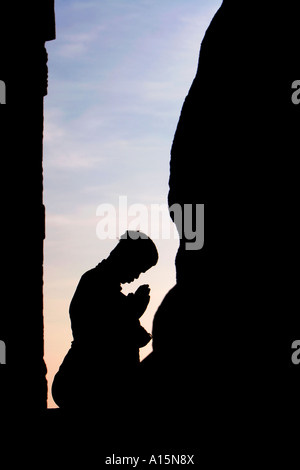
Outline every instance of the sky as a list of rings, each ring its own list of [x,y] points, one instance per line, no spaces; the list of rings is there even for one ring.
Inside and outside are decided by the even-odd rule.
[[[123,286],[123,293],[134,292],[139,285],[149,283],[151,290],[150,304],[141,319],[142,325],[151,333],[154,314],[167,292],[176,282],[174,262],[179,243],[178,235],[168,215],[167,203],[170,151],[182,105],[196,72],[200,45],[206,29],[214,14],[221,4],[221,0],[56,0],[56,40],[47,43],[49,76],[48,95],[45,99],[44,136],[44,203],[46,207],[46,236],[44,252],[44,302],[45,356],[48,372],[48,407],[56,407],[50,392],[53,378],[71,344],[72,336],[68,310],[71,299],[82,274],[97,265],[116,245],[122,227],[145,230],[153,239],[159,252],[159,263],[133,283]],[[141,360],[152,351],[151,343],[140,351]],[[99,308],[101,312],[101,297],[99,293]]]

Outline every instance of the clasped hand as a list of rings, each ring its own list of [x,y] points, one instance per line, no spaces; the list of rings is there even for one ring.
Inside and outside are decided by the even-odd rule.
[[[134,294],[134,301],[136,309],[139,318],[143,313],[144,313],[147,307],[150,300],[150,289],[149,285],[145,284],[140,286]]]

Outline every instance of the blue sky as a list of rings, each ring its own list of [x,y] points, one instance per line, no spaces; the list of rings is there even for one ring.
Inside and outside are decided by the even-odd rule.
[[[107,256],[116,243],[114,240],[99,240],[95,234],[99,218],[96,214],[98,205],[106,203],[118,206],[119,196],[127,196],[129,204],[165,204],[168,191],[170,149],[183,102],[196,72],[200,44],[206,28],[222,1],[180,0],[109,0],[80,1],[55,0],[57,39],[47,43],[49,74],[48,95],[45,100],[44,165],[44,200],[46,207],[46,225],[44,290],[45,318],[45,351],[50,386],[54,375],[69,347],[72,339],[68,314],[69,303],[81,275]],[[158,265],[139,279],[129,290],[143,283],[149,283],[151,288],[151,303],[143,318],[143,324],[150,331],[155,310],[175,280],[174,260],[179,241],[157,239],[156,243],[160,256]],[[53,406],[50,392],[48,405]],[[149,348],[142,355],[149,353]]]

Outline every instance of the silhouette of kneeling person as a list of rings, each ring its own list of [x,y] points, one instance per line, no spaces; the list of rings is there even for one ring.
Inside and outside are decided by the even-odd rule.
[[[123,406],[128,400],[132,403],[138,396],[137,377],[139,365],[139,349],[150,342],[151,336],[140,324],[139,319],[145,311],[150,299],[150,290],[148,285],[141,285],[134,294],[124,295],[121,291],[121,284],[130,283],[157,263],[158,255],[156,247],[152,240],[141,232],[127,231],[122,237],[107,259],[105,259],[94,268],[86,272],[81,278],[71,302],[69,311],[73,336],[74,340],[53,381],[52,396],[59,407],[67,409],[93,407]]]

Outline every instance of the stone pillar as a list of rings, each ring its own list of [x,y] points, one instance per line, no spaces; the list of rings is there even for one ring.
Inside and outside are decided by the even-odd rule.
[[[12,413],[27,410],[31,413],[45,409],[47,405],[47,395],[46,368],[44,361],[43,314],[43,244],[45,233],[43,194],[43,100],[47,92],[47,54],[44,42],[55,39],[54,0],[43,0],[5,6],[1,13],[2,28],[0,33],[1,49],[0,80],[4,82],[6,93],[6,103],[1,108],[1,159],[2,173],[1,196],[2,207],[1,260],[2,307],[0,314],[0,339],[6,346],[6,365],[0,365],[0,407]]]

